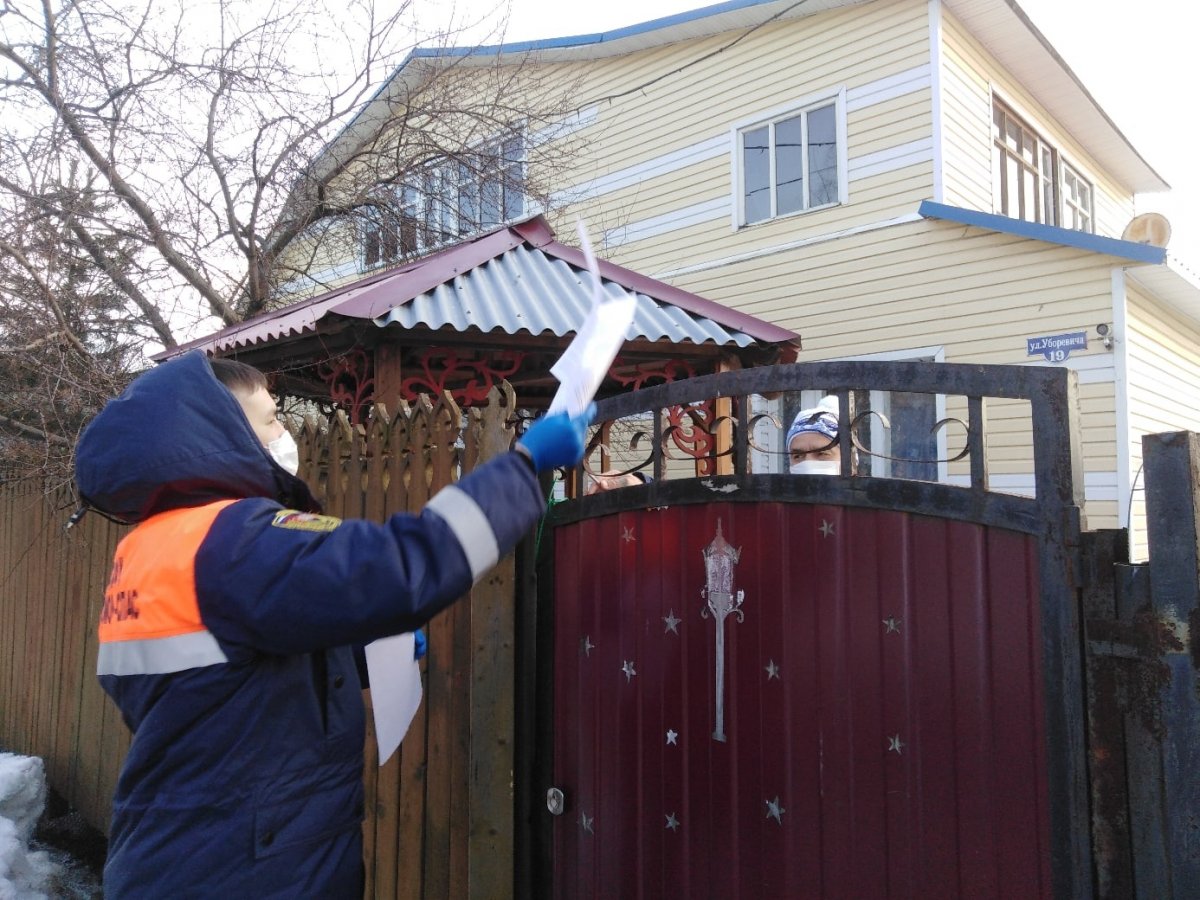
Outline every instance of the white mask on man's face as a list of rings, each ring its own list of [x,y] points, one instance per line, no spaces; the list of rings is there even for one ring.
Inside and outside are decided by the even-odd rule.
[[[293,475],[297,474],[299,466],[298,447],[290,433],[285,430],[280,436],[267,444],[266,448],[272,457],[280,466]]]
[[[839,460],[806,460],[790,463],[789,471],[793,475],[838,475],[841,471],[841,464]]]

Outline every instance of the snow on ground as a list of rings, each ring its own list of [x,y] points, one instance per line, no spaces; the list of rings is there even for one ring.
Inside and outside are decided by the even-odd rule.
[[[43,762],[40,758],[0,752],[0,900],[90,900],[102,896],[94,873],[85,865],[64,851],[55,849],[37,849],[40,845],[34,840],[35,832],[46,805],[47,791]]]

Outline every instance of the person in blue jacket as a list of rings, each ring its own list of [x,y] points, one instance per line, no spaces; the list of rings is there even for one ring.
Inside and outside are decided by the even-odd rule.
[[[295,447],[280,425],[260,372],[190,352],[140,376],[90,423],[77,445],[76,482],[84,504],[136,526],[118,545],[100,619],[99,678],[134,735],[115,792],[104,888],[106,898],[359,898],[363,888],[362,846],[364,710],[354,649],[379,637],[416,630],[465,591],[524,535],[545,508],[536,472],[581,461],[589,416],[548,415],[533,424],[515,447],[437,493],[419,515],[397,514],[382,524],[323,516],[307,486],[297,477]]]

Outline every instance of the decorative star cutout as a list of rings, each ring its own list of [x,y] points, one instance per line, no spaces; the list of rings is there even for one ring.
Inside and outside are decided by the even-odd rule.
[[[668,729],[666,733],[666,745],[674,745],[678,746],[677,741],[678,735],[679,734],[672,729]]]
[[[767,807],[766,818],[774,818],[778,824],[782,825],[782,816],[786,811],[781,805],[780,799],[777,795],[774,800],[764,801]]]
[[[680,823],[674,812],[665,816],[666,820],[666,828],[675,832],[680,827]]]
[[[580,642],[581,652],[584,652],[585,656],[590,656],[590,650],[595,648],[595,646],[590,640],[590,636],[585,636]]]
[[[819,529],[823,536],[823,537],[827,538],[835,534],[835,524],[824,519]]]
[[[636,541],[636,538],[631,527],[623,527],[622,530],[621,538],[624,542],[628,543]]]
[[[674,615],[673,608],[669,612],[668,617],[662,617],[665,624],[664,634],[665,632],[672,632],[679,635],[678,626],[682,620]]]
[[[779,679],[779,667],[774,663],[773,659],[770,659],[767,666],[764,668],[768,676],[768,681],[772,679]]]
[[[885,634],[894,633],[899,634],[902,620],[893,616],[881,621],[885,627]]]
[[[633,662],[628,660],[623,663],[622,670],[627,678],[627,683],[632,680],[630,679],[637,674]]]
[[[581,812],[579,823],[582,829],[589,834],[594,834],[593,825],[594,821],[594,817],[589,817],[584,813]]]
[[[897,734],[888,738],[889,743],[888,750],[890,752],[895,751],[898,755],[902,755],[902,750],[905,745],[901,740],[900,734]]]

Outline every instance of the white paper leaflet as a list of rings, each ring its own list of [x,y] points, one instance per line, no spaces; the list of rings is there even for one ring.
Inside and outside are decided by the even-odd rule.
[[[592,302],[590,310],[571,343],[550,371],[561,382],[549,408],[549,413],[564,412],[573,417],[581,414],[592,400],[625,340],[636,310],[636,299],[631,295],[618,298],[606,298],[603,292],[597,264],[584,226],[581,219],[578,223],[578,235],[592,280]]]
[[[414,659],[415,639],[413,634],[407,633],[376,640],[365,647],[380,767],[384,765],[399,746],[421,703],[422,687],[419,665]]]

